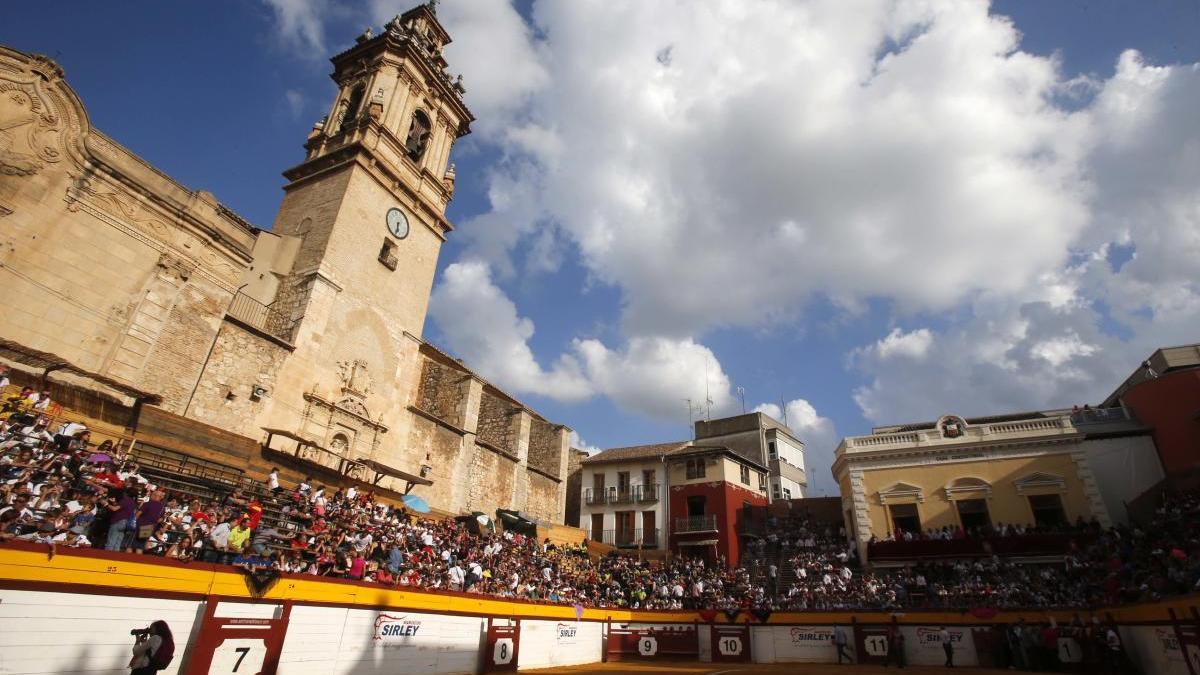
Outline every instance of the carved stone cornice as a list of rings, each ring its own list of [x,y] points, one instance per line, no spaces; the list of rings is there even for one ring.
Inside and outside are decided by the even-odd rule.
[[[189,234],[180,227],[165,222],[130,196],[99,181],[77,177],[66,191],[65,199],[68,210],[75,212],[82,211],[91,215],[158,252],[163,256],[189,267],[204,278],[231,294],[236,292],[243,271],[206,242]]]

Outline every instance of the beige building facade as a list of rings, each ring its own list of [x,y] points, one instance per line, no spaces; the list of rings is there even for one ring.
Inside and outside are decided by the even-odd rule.
[[[770,499],[783,499],[804,498],[807,487],[804,453],[805,444],[786,425],[764,413],[753,412],[714,420],[701,420],[694,422],[694,436],[697,444],[713,444],[725,446],[749,460],[768,466],[769,470],[768,484]]]
[[[450,40],[430,5],[422,5],[390,21],[379,35],[366,34],[332,60],[338,90],[327,115],[307,136],[303,161],[285,172],[285,194],[271,231],[258,230],[205,192],[186,189],[89,125],[86,110],[50,59],[0,47],[0,275],[7,290],[0,318],[0,337],[57,355],[87,370],[162,396],[162,409],[255,439],[265,428],[282,429],[330,452],[314,456],[374,462],[433,481],[413,491],[448,512],[513,508],[539,519],[563,522],[569,428],[548,421],[420,338],[441,245],[454,229],[444,214],[455,188],[450,149],[474,119],[462,101],[462,80],[451,78],[441,51]],[[401,491],[405,482],[386,478]]]
[[[1096,411],[1059,410],[970,419],[948,414],[935,422],[874,428],[872,435],[847,437],[838,445],[832,470],[840,488],[847,528],[865,561],[868,541],[915,531],[943,528],[1064,523],[1095,519],[1105,526],[1127,520],[1124,504],[1156,484],[1164,477],[1150,432],[1123,408],[1112,408],[1099,415]]]

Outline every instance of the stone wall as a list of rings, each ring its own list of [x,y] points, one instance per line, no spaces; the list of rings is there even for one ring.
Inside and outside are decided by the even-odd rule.
[[[512,460],[484,447],[476,446],[473,460],[471,464],[466,511],[480,511],[493,516],[496,508],[520,508],[512,503],[512,498],[516,477],[517,464]]]
[[[417,407],[453,425],[460,427],[464,426],[466,390],[463,384],[470,378],[459,371],[425,358],[423,362],[417,400]]]
[[[562,461],[561,451],[562,443],[560,427],[539,419],[532,418],[529,438],[528,465],[548,474],[561,479]]]
[[[255,237],[254,229],[202,190],[188,190],[92,127],[81,102],[63,79],[63,70],[46,58],[0,47],[0,119],[12,121],[0,150],[0,282],[5,290],[5,309],[0,314],[0,335],[28,347],[50,352],[75,365],[162,396],[164,409],[180,411],[186,406],[222,322],[222,316],[248,264]]]
[[[430,420],[414,415],[408,446],[422,451],[425,464],[431,468],[426,477],[433,481],[433,485],[418,487],[415,492],[437,508],[456,513],[461,509],[462,493],[467,486],[482,481],[474,481],[459,470],[459,457],[463,447],[462,436]]]
[[[500,398],[485,391],[481,398],[477,432],[477,437],[482,441],[492,445],[513,456],[517,456],[517,449],[515,445],[513,418],[519,412],[520,408]]]
[[[574,527],[580,527],[581,495],[583,471],[582,462],[589,455],[584,451],[572,448],[568,452],[564,523]]]
[[[265,397],[274,395],[275,377],[279,366],[289,353],[287,349],[272,341],[229,322],[224,322],[219,331],[214,346],[187,412],[188,416],[214,426],[255,438],[261,434],[261,430],[254,427],[255,419],[261,410]],[[254,401],[253,390],[256,385],[266,389],[266,396]]]
[[[560,498],[562,483],[530,471],[528,475],[529,488],[526,503],[522,512],[527,515],[538,519],[550,522],[561,522],[561,502]]]

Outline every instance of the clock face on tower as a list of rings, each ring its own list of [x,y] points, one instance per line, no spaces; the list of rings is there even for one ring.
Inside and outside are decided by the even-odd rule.
[[[398,239],[403,239],[409,234],[409,225],[408,220],[403,211],[398,208],[390,208],[386,214],[386,225],[390,233]]]

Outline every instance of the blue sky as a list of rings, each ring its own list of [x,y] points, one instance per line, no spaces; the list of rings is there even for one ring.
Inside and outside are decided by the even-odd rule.
[[[1195,341],[1200,317],[1197,169],[1195,103],[1200,100],[1200,2],[1109,2],[877,3],[849,16],[834,3],[522,3],[444,2],[439,12],[457,41],[446,53],[453,71],[464,71],[476,131],[455,149],[459,183],[449,217],[460,226],[445,246],[427,334],[552,419],[568,424],[591,446],[609,447],[687,437],[687,399],[714,398],[715,414],[741,411],[735,387],[744,387],[747,408],[773,403],[810,444],[812,494],[832,492],[827,460],[837,439],[877,424],[1098,402],[1155,346]],[[0,42],[56,58],[98,127],[189,187],[206,189],[258,226],[269,227],[281,196],[281,171],[301,160],[303,138],[332,100],[327,57],[407,4],[274,0],[270,2],[17,4],[6,8]],[[487,319],[486,340],[448,317],[465,310]]]

